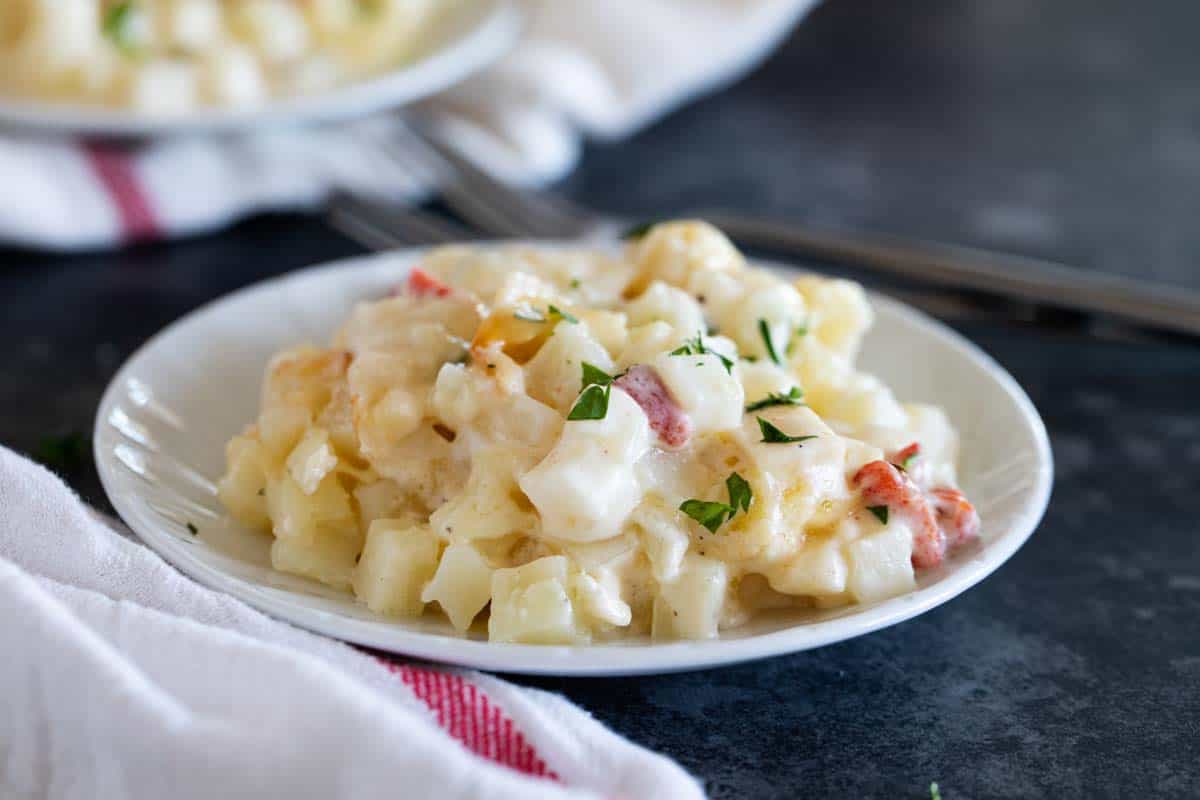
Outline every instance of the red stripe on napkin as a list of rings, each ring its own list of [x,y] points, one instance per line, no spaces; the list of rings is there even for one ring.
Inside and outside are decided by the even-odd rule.
[[[95,142],[84,142],[83,149],[93,170],[116,206],[120,219],[123,237],[127,242],[158,238],[161,233],[159,224],[133,167],[132,159],[127,150],[119,146]]]
[[[557,781],[559,777],[550,769],[510,718],[478,687],[455,674],[397,664],[381,659],[432,711],[438,724],[471,752],[525,774]]]

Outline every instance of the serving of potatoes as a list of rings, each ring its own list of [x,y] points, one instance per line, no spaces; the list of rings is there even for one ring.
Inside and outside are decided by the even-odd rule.
[[[933,565],[949,543],[967,539],[973,510],[953,487],[957,441],[945,414],[933,406],[901,404],[881,381],[854,368],[854,359],[873,312],[857,284],[810,275],[789,279],[752,267],[718,230],[699,221],[660,223],[630,240],[623,254],[510,246],[440,248],[427,253],[392,292],[357,305],[329,347],[301,346],[278,355],[267,368],[258,420],[229,442],[220,498],[238,522],[271,533],[273,566],[352,593],[372,611],[399,618],[439,612],[457,629],[501,642],[576,644],[648,634],[656,639],[709,639],[769,608],[838,606],[886,599],[915,587],[914,569]]]
[[[277,98],[316,93],[375,75],[414,57],[445,0],[6,0],[0,4],[0,92],[23,99],[127,108],[148,115],[178,115],[203,107],[249,107]]]

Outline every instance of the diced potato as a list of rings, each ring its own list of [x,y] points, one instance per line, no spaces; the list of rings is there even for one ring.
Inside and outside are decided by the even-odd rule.
[[[866,603],[886,599],[915,589],[915,579],[911,560],[913,535],[909,527],[899,520],[893,520],[883,530],[849,543],[845,548],[849,566],[847,589],[858,602]]]
[[[329,536],[337,536],[361,543],[361,535],[349,496],[334,472],[322,479],[315,492],[307,493],[287,474],[276,481],[271,481],[267,488],[267,501],[276,537],[308,541]]]
[[[590,333],[607,351],[613,359],[625,349],[628,339],[628,324],[627,315],[622,312],[599,309],[579,309],[575,315],[586,324]]]
[[[729,585],[728,567],[720,561],[696,555],[688,555],[679,576],[672,582],[660,584],[659,593],[654,605],[652,636],[657,639],[714,639],[718,633],[718,624]]]
[[[210,102],[220,106],[243,107],[259,103],[268,96],[268,89],[263,71],[253,53],[248,48],[234,45],[213,50],[203,61],[201,80],[205,97]]]
[[[806,317],[805,303],[800,294],[788,285],[773,285],[745,292],[735,305],[729,306],[720,321],[721,333],[729,336],[736,342],[740,351],[761,360],[770,359],[772,349],[781,363],[786,361],[788,349]],[[771,341],[771,350],[767,345],[762,328],[764,322]]]
[[[476,549],[469,545],[451,545],[445,549],[432,580],[425,588],[421,596],[423,602],[437,602],[455,627],[461,631],[467,630],[477,615],[489,602],[491,594],[492,569]]]
[[[268,62],[281,63],[299,59],[309,48],[309,30],[304,18],[294,4],[281,0],[244,0],[236,5],[234,23],[239,34],[260,52]]]
[[[320,428],[314,427],[309,429],[288,457],[286,464],[290,476],[305,494],[311,495],[316,492],[321,482],[336,466],[338,460],[332,449],[328,432]]]
[[[709,223],[688,220],[657,224],[631,246],[631,257],[636,266],[636,276],[626,290],[626,297],[637,297],[656,279],[677,287],[686,287],[691,273],[698,270],[738,271],[744,268],[745,260],[723,233]]]
[[[600,580],[586,573],[580,572],[570,576],[570,593],[575,599],[575,603],[582,614],[597,622],[618,627],[628,626],[633,618],[630,606],[621,599],[616,580]],[[601,577],[612,577],[610,572]]]
[[[685,520],[681,512],[668,506],[660,500],[654,499],[641,503],[630,518],[641,535],[641,544],[649,560],[654,578],[661,583],[673,581],[678,577],[690,543]]]
[[[581,391],[582,364],[586,362],[610,374],[614,371],[612,359],[605,348],[591,336],[585,324],[561,321],[554,327],[552,335],[525,367],[527,391],[532,397],[556,409],[565,417]]]
[[[355,559],[359,552],[359,543],[352,539],[330,534],[322,534],[311,538],[276,538],[272,544],[270,554],[273,568],[279,571],[310,578],[340,590],[350,590],[352,583],[352,576],[355,569]]]
[[[234,436],[226,446],[226,471],[218,483],[218,498],[238,522],[252,528],[270,531],[271,521],[267,512],[266,490],[267,482],[267,466],[269,459],[260,441],[249,436]]]
[[[517,568],[499,569],[493,573],[491,591],[491,613],[489,621],[489,640],[499,642],[516,642],[540,644],[567,644],[584,642],[589,638],[586,630],[580,627],[574,607],[566,588],[568,577],[568,562],[563,556],[549,556]]]
[[[839,594],[846,590],[848,569],[840,541],[832,538],[809,539],[795,557],[771,567],[765,573],[770,586],[777,591],[792,595],[830,595]]]
[[[215,46],[223,33],[223,14],[218,0],[173,0],[162,12],[160,22],[165,29],[164,37],[169,46],[185,51],[200,52]]]
[[[651,363],[673,398],[690,418],[696,434],[736,429],[741,423],[744,410],[744,394],[741,384],[729,371],[719,356],[713,354],[693,355],[679,355],[661,354]]]
[[[331,397],[335,384],[344,378],[351,361],[351,353],[340,349],[321,349],[309,347],[299,347],[281,353],[274,357],[268,367],[263,389],[262,404],[264,411],[281,407],[305,409],[311,417],[319,413]]]
[[[647,324],[654,321],[662,321],[672,326],[676,332],[685,337],[692,337],[707,332],[707,327],[702,310],[693,297],[683,290],[656,280],[635,300],[626,308],[630,324],[635,326]]]
[[[542,528],[546,535],[569,541],[592,541],[609,538],[619,532],[627,516],[640,500],[641,491],[632,466],[650,447],[650,431],[645,413],[625,392],[615,389],[610,392],[607,413],[603,419],[567,422],[557,444],[538,465],[521,476],[519,485],[541,516]]]
[[[200,97],[197,69],[190,64],[162,59],[150,62],[139,68],[131,86],[130,104],[136,111],[156,115],[179,115],[191,111],[198,105]]]
[[[274,463],[282,465],[301,438],[310,422],[310,412],[303,407],[283,406],[265,408],[258,421],[259,436],[267,453]]]
[[[677,348],[688,337],[664,321],[655,321],[630,328],[626,345],[617,361],[619,367],[623,369],[635,364],[649,363],[658,355]]]
[[[794,284],[813,311],[808,323],[809,335],[813,336],[833,352],[847,359],[854,359],[864,335],[873,322],[873,312],[861,286],[851,281],[825,278],[810,275],[799,278]]]
[[[425,603],[422,597],[425,586],[433,577],[438,566],[440,543],[426,526],[406,526],[403,521],[383,519],[372,522],[360,560],[353,576],[354,593],[374,612],[392,616],[416,616],[422,613]]]
[[[786,396],[793,388],[799,388],[798,381],[782,368],[765,359],[754,362],[740,362],[735,369],[735,373],[742,385],[746,404],[749,405],[765,399],[772,394]]]
[[[538,529],[538,520],[518,486],[515,472],[523,467],[522,455],[506,448],[491,447],[476,452],[465,489],[434,512],[430,518],[430,524],[440,537],[452,542],[497,538],[516,532],[532,532]]]

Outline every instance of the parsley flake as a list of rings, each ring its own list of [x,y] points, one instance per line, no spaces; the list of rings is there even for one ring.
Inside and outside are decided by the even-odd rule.
[[[720,526],[735,516],[739,509],[748,514],[753,497],[753,492],[748,482],[737,473],[733,471],[725,481],[729,497],[729,503],[691,499],[685,501],[679,506],[679,510],[685,513],[712,533],[716,533]]]
[[[712,501],[704,501],[696,499],[689,499],[680,504],[679,509],[711,532],[716,533],[717,529],[725,522],[727,517],[731,517],[736,510],[728,504]]]
[[[817,438],[817,435],[794,436],[786,434],[773,424],[761,417],[756,417],[763,438],[760,442],[767,443],[801,443],[808,440]]]
[[[794,353],[796,348],[797,340],[803,337],[808,333],[808,329],[807,325],[801,325],[795,329],[793,336],[791,336],[785,349],[786,356],[791,357]]]
[[[105,15],[102,25],[102,31],[116,46],[127,54],[131,54],[134,49],[133,34],[133,27],[137,11],[135,3],[131,0],[126,0],[111,7]]]
[[[887,525],[889,517],[889,507],[886,505],[867,506],[867,510],[873,514],[883,525]]]
[[[698,333],[694,338],[686,340],[683,345],[670,352],[671,356],[686,355],[716,355],[720,360],[726,369],[728,373],[732,373],[733,361],[704,344],[702,334]]]
[[[753,496],[752,490],[748,482],[734,471],[726,480],[726,485],[730,499],[730,504],[735,510],[739,508],[744,512],[748,513]]]
[[[774,406],[787,405],[801,405],[803,394],[799,387],[792,387],[786,394],[770,393],[764,398],[746,406],[746,412],[751,412]]]
[[[574,277],[569,283],[569,288],[574,289],[579,289],[581,285],[580,279]]]
[[[582,362],[582,383],[581,390],[585,389],[590,385],[608,386],[615,378],[594,365],[587,362]]]
[[[553,305],[548,305],[548,312],[551,317],[558,317],[571,324],[578,324],[579,320],[572,315],[559,309]]]
[[[598,420],[605,418],[608,408],[611,386],[603,386],[596,384],[591,384],[582,391],[567,417],[568,421]]]
[[[769,326],[766,319],[758,318],[758,330],[764,342],[767,353],[771,360],[777,365],[782,365],[783,362],[777,353],[771,337]]]

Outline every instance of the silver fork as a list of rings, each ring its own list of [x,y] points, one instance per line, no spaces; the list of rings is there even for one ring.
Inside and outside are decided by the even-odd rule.
[[[708,219],[741,245],[762,249],[794,260],[824,262],[898,276],[921,285],[982,291],[1037,304],[1072,310],[1108,314],[1143,325],[1200,336],[1200,293],[1095,273],[1043,260],[928,242],[912,242],[886,237],[815,231],[788,224],[717,211],[686,215]],[[505,185],[419,129],[410,127],[392,154],[416,162],[439,187],[443,202],[485,235],[496,237],[614,240],[631,227],[631,221],[591,211],[551,193],[520,191]],[[370,225],[387,235],[390,211],[371,201],[357,199],[359,205],[374,206]],[[343,217],[361,217],[343,201],[333,203],[333,211]],[[412,230],[414,221],[397,216],[394,227]]]

